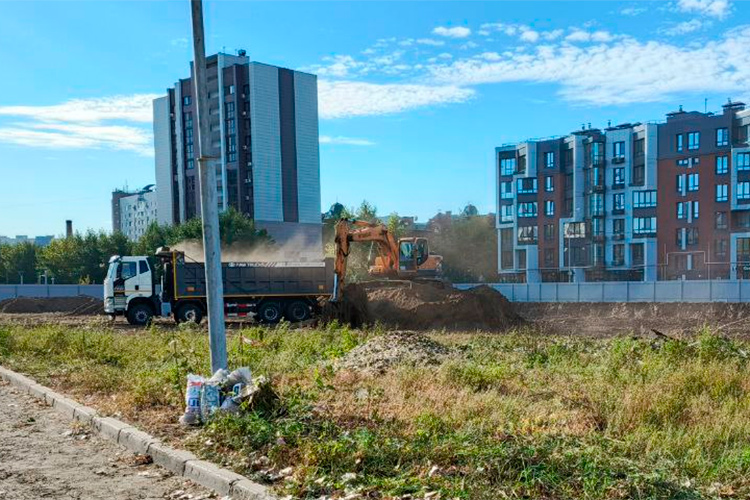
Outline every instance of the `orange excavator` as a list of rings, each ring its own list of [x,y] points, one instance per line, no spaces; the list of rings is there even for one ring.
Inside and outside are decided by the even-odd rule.
[[[388,279],[436,278],[442,274],[442,257],[429,253],[428,239],[420,237],[407,237],[396,239],[384,224],[357,220],[342,219],[335,225],[335,248],[334,285],[332,301],[336,302],[340,297],[340,290],[344,288],[348,256],[353,242],[371,242],[375,244],[378,253],[368,271],[371,276]]]

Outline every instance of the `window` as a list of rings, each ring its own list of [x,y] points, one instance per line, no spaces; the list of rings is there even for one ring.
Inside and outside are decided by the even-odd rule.
[[[722,260],[726,258],[727,252],[727,240],[723,239],[714,240],[714,256]]]
[[[585,237],[585,223],[581,222],[577,222],[573,223],[564,223],[564,234],[565,238],[581,238]]]
[[[737,153],[737,170],[750,170],[750,153]]]
[[[676,139],[676,148],[678,152],[679,152],[683,151],[684,147],[684,135],[682,134],[677,134]]]
[[[614,179],[613,180],[613,187],[624,186],[625,182],[625,171],[624,167],[618,167],[613,170]]]
[[[515,158],[507,158],[505,159],[501,159],[500,162],[501,176],[509,176],[514,174],[516,170],[517,163]]]
[[[235,89],[234,85],[228,85],[230,86],[225,86],[224,89],[225,94],[229,95],[233,95],[235,93]]]
[[[525,174],[526,170],[526,156],[524,155],[519,157],[517,167],[516,173],[521,174]]]
[[[225,103],[225,118],[227,119],[231,119],[235,117],[235,103],[233,102],[229,102]]]
[[[545,224],[544,227],[544,239],[547,241],[551,241],[556,240],[555,224]]]
[[[234,135],[236,131],[235,124],[235,120],[233,119],[228,119],[230,120],[226,120],[226,133],[232,135]]]
[[[183,115],[184,122],[184,126],[187,128],[192,128],[193,124],[193,117],[192,113],[188,112]]]
[[[623,244],[614,244],[613,247],[613,266],[620,266],[624,265],[625,245]]]
[[[624,141],[620,141],[618,142],[614,142],[613,145],[613,154],[614,158],[624,158],[625,154],[625,145]]]
[[[544,263],[545,267],[554,267],[555,263],[555,254],[554,249],[550,248],[545,248],[544,253]]]
[[[618,193],[613,195],[613,211],[624,211],[625,207],[624,202],[624,193]]]
[[[687,244],[690,245],[697,245],[699,241],[699,233],[698,228],[693,227],[691,228],[687,228],[686,232],[686,236]]]
[[[126,280],[135,276],[138,274],[137,271],[136,262],[122,262],[121,267],[120,277],[124,280]]]
[[[678,175],[676,176],[677,184],[677,191],[680,193],[684,192],[685,185],[684,183],[685,179],[685,175]]]
[[[501,199],[511,199],[514,197],[513,193],[512,184],[511,180],[506,182],[501,182]]]
[[[656,217],[637,217],[633,219],[633,232],[638,235],[643,234],[648,234],[655,233],[657,225],[656,221]]]
[[[519,203],[518,208],[518,217],[521,218],[536,217],[538,213],[538,207],[537,202],[527,202],[525,203]]]
[[[502,269],[512,269],[514,265],[513,250],[514,245],[513,240],[514,235],[513,232],[513,228],[505,228],[500,230],[501,265]]]
[[[525,269],[526,267],[526,252],[525,248],[520,250],[516,250],[516,257],[518,264],[518,268],[521,269]]]
[[[717,211],[715,214],[715,229],[728,229],[727,212],[721,211]]]
[[[644,265],[644,243],[637,243],[635,244],[631,244],[631,264],[635,266],[640,266]]]
[[[554,216],[555,209],[555,205],[554,201],[550,200],[546,200],[545,203],[545,215],[549,217]]]
[[[593,236],[604,236],[604,230],[603,219],[599,218],[595,218],[591,220],[591,232]]]
[[[682,159],[680,159],[676,160],[676,165],[686,167],[690,165],[690,160],[686,158]]]
[[[699,217],[699,201],[693,201],[692,204],[692,215],[693,219],[698,219]]]
[[[678,202],[676,206],[676,215],[677,219],[685,219],[686,217],[686,203],[682,202]]]
[[[143,260],[139,261],[139,273],[142,274],[149,272],[149,267],[147,261]]]
[[[544,154],[545,168],[554,168],[555,166],[555,157],[554,152],[545,152]]]
[[[548,192],[553,192],[554,190],[554,177],[550,176],[546,176],[545,179],[545,191]]]
[[[695,150],[699,149],[700,145],[700,132],[691,132],[689,133],[688,134],[688,150]]]
[[[506,222],[513,221],[514,213],[514,206],[512,205],[502,205],[501,208],[501,222]]]
[[[603,215],[604,210],[603,195],[599,193],[591,195],[589,202],[590,216],[599,216]]]
[[[537,178],[523,178],[521,179],[517,179],[517,194],[536,194],[538,186],[537,185]]]
[[[688,174],[687,177],[687,190],[690,191],[697,191],[699,188],[699,175],[698,173],[694,173],[692,174]]]
[[[738,262],[745,264],[750,261],[750,238],[737,238],[737,258]]]
[[[746,228],[750,228],[750,212],[741,211],[733,213],[733,227],[741,228],[745,229]]]
[[[617,236],[622,235],[624,235],[625,229],[625,219],[613,219],[613,234]]]
[[[728,201],[728,184],[716,184],[716,202],[724,202]]]
[[[717,128],[716,131],[716,146],[728,146],[728,128]]]
[[[750,199],[750,182],[746,181],[737,183],[737,200],[746,200]]]
[[[640,186],[644,185],[645,181],[645,165],[641,164],[642,165],[633,165],[633,176],[631,184],[636,186]]]
[[[184,96],[183,97],[183,106],[190,106],[191,104],[191,97],[190,95],[186,95]]]
[[[527,226],[523,227],[518,227],[518,244],[535,244],[537,241],[537,226]]]
[[[657,203],[656,192],[655,190],[651,190],[647,191],[633,191],[633,204],[634,208],[648,208],[655,207]]]
[[[716,174],[720,175],[728,173],[728,156],[716,156]]]
[[[193,158],[194,156],[194,146],[191,142],[190,144],[187,144],[186,149],[188,158]]]
[[[191,157],[191,159],[188,159],[186,163],[186,169],[193,169],[194,167],[194,161]]]

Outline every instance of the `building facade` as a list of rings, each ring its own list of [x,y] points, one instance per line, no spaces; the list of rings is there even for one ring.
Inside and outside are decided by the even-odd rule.
[[[113,232],[120,232],[128,237],[131,241],[136,241],[142,237],[149,225],[157,221],[157,196],[153,185],[149,185],[138,191],[116,190],[112,192],[112,212]]]
[[[283,246],[292,241],[299,252],[298,258],[322,258],[322,239],[318,129],[317,78],[313,75],[250,61],[242,50],[237,55],[219,54],[207,58],[207,73],[211,155],[215,159],[219,210],[227,210],[230,206],[256,221],[258,227],[265,228],[277,243]],[[200,216],[196,106],[192,78],[178,80],[165,96],[154,100],[154,132],[158,219],[161,224],[176,224]]]
[[[496,147],[498,256],[498,272],[505,281],[529,282],[552,281],[651,281],[663,279],[700,279],[750,277],[750,161],[747,154],[750,113],[742,103],[728,103],[720,114],[677,111],[668,115],[664,123],[624,124],[600,130],[586,127],[567,136]]]

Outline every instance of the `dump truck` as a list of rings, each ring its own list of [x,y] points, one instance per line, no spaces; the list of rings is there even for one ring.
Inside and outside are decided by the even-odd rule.
[[[203,263],[192,261],[182,252],[161,246],[156,253],[156,259],[145,256],[114,256],[110,258],[108,271],[104,284],[104,311],[112,317],[123,316],[133,325],[146,325],[155,317],[172,317],[178,322],[201,322],[207,311],[206,299],[205,270]],[[222,262],[222,275],[225,315],[229,317],[253,317],[262,323],[276,323],[283,319],[293,322],[304,321],[318,314],[323,304],[332,294],[334,282],[334,269],[333,258],[317,262]],[[157,280],[156,261],[161,263],[161,279]]]

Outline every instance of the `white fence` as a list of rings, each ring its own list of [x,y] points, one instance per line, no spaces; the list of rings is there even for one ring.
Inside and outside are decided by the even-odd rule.
[[[29,285],[0,285],[0,300],[19,297],[68,297],[82,295],[91,296],[97,298],[103,298],[103,285]]]
[[[517,302],[750,302],[750,280],[682,280],[678,281],[630,282],[550,283],[508,284],[510,283],[488,284],[512,301]],[[466,289],[479,285],[475,284],[459,284],[458,288]]]

